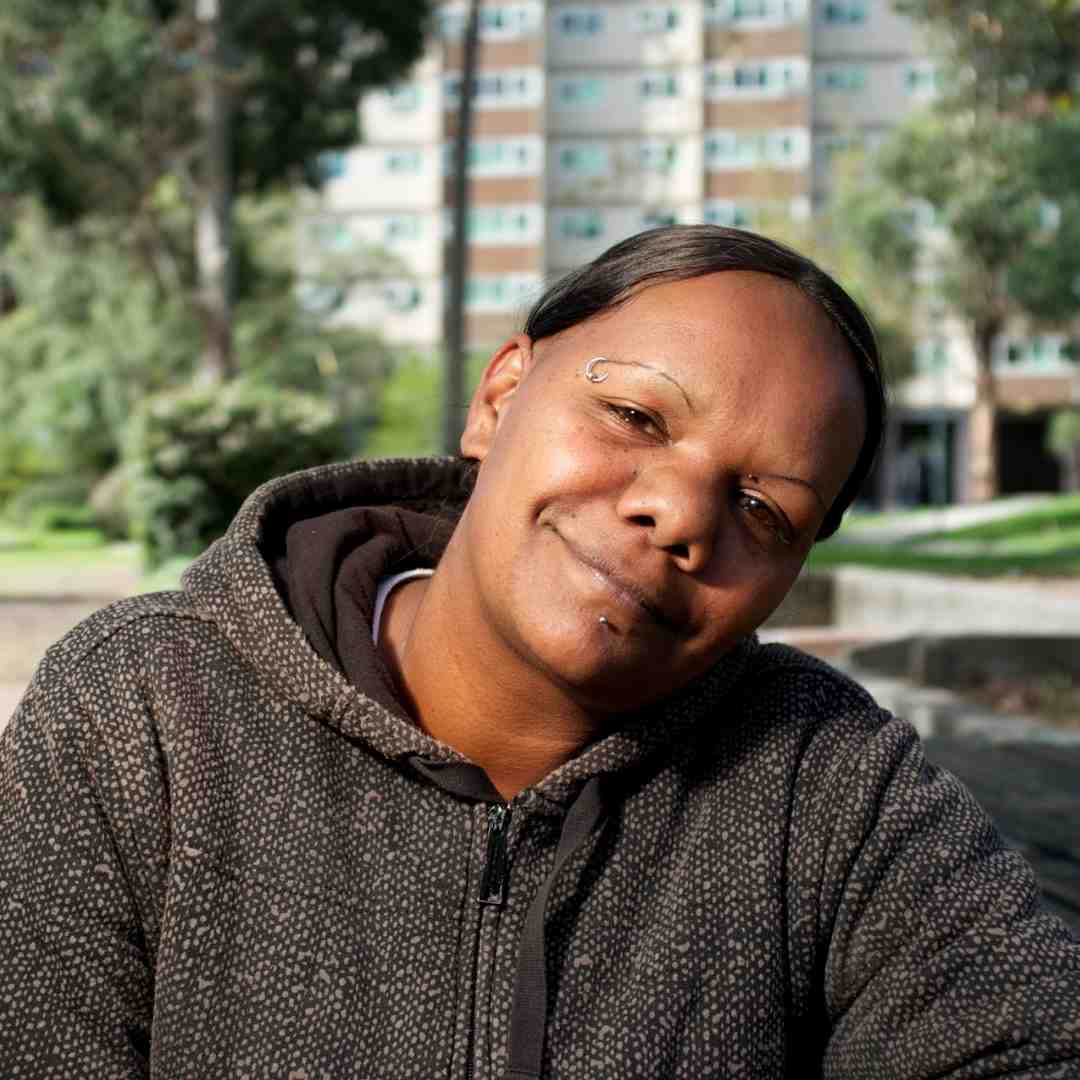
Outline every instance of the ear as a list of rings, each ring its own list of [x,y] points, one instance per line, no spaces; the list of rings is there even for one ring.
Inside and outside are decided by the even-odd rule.
[[[500,420],[512,397],[533,364],[532,340],[524,334],[519,334],[506,342],[496,351],[487,365],[472,398],[460,444],[462,456],[480,461],[484,460],[494,439]]]

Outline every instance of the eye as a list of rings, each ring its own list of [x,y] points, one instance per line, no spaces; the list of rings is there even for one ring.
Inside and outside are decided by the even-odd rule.
[[[745,491],[739,491],[736,503],[756,530],[769,532],[770,536],[786,546],[793,542],[793,531],[785,515],[756,494]]]
[[[605,406],[609,413],[622,425],[654,438],[667,438],[667,432],[661,419],[637,407],[614,402],[606,402]]]

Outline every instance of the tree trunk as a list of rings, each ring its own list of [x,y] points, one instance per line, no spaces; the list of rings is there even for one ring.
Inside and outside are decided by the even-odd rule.
[[[974,339],[976,361],[975,398],[968,424],[968,488],[966,502],[985,502],[998,495],[998,461],[996,437],[997,396],[995,379],[992,367],[992,345],[999,329],[999,324],[995,321],[976,324]]]
[[[223,13],[224,0],[197,0],[196,11],[201,29],[198,101],[203,151],[199,182],[201,196],[197,212],[195,246],[199,301],[204,330],[203,377],[219,382],[233,374],[232,335],[232,218],[233,184],[230,156],[232,101],[229,87]]]
[[[450,455],[458,455],[465,407],[464,368],[465,345],[464,336],[464,299],[467,270],[467,229],[469,204],[468,163],[472,124],[473,92],[476,76],[479,24],[479,0],[471,0],[464,38],[458,128],[455,139],[455,159],[453,181],[453,230],[447,253],[447,292],[444,311],[444,339],[445,361],[443,393],[443,450]]]

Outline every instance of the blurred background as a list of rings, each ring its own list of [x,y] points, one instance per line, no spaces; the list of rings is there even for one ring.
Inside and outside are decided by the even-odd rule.
[[[1008,809],[1007,784],[1026,786],[1025,820],[1005,823],[1017,841],[1056,859],[1057,901],[1080,913],[1079,788],[1080,594],[1080,1],[1061,0],[53,0],[4,0],[0,18],[0,724],[7,718],[45,647],[105,600],[175,583],[187,562],[223,531],[245,495],[269,476],[338,458],[453,452],[471,385],[491,349],[516,329],[544,285],[623,238],[651,226],[704,222],[751,228],[792,244],[832,271],[869,310],[883,347],[894,405],[883,455],[860,503],[837,538],[818,547],[796,592],[767,630],[846,664],[928,736],[976,733],[997,747],[979,797]],[[962,634],[950,660],[917,642]],[[1007,643],[996,652],[970,641],[991,631]],[[1020,743],[1029,757],[1002,759],[1000,745]],[[908,635],[890,654],[871,650]]]

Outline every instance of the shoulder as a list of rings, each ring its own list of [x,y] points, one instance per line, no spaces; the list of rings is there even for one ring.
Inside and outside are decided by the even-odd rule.
[[[217,622],[199,609],[183,592],[163,592],[124,599],[102,608],[72,629],[45,653],[30,682],[20,711],[34,713],[51,728],[70,727],[69,736],[96,725],[94,718],[146,712],[147,691],[184,657],[195,662],[209,650],[227,648]]]

